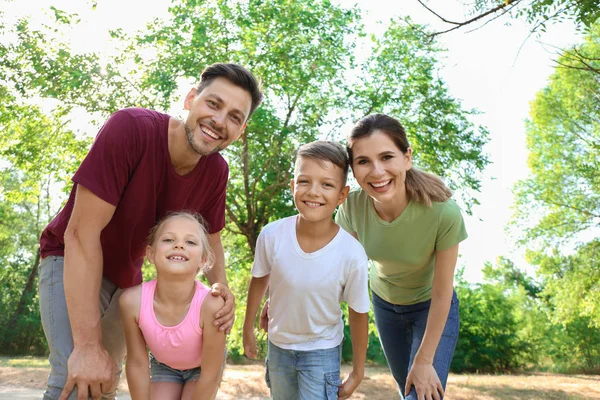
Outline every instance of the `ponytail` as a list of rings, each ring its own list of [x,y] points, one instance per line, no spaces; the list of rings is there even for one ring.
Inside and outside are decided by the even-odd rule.
[[[432,202],[444,202],[453,196],[451,191],[438,176],[412,168],[406,172],[406,177],[405,181],[406,189],[411,198],[417,202],[425,205],[429,207],[432,205]]]

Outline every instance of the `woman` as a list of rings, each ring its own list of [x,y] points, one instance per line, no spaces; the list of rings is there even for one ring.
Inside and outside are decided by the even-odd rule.
[[[348,139],[348,148],[352,170],[361,189],[351,192],[336,216],[336,222],[356,237],[364,247],[372,264],[370,278],[376,326],[388,364],[401,392],[409,399],[439,399],[443,397],[450,365],[456,344],[459,330],[458,300],[453,289],[453,280],[459,245],[467,236],[460,210],[451,197],[451,192],[438,177],[414,169],[412,165],[412,152],[403,127],[396,119],[385,115],[376,114],[365,117],[354,127]]]

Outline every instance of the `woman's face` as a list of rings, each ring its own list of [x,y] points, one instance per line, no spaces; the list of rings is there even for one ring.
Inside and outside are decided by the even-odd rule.
[[[352,146],[353,157],[352,162],[352,168],[354,176],[358,183],[375,201],[382,202],[397,200],[397,195],[405,193],[405,181],[406,173],[412,166],[412,149],[408,148],[407,152],[403,153],[386,133],[376,130],[370,135],[354,142]]]

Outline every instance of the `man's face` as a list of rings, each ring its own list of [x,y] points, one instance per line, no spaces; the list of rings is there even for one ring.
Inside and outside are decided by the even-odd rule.
[[[185,123],[185,128],[189,145],[193,151],[202,156],[206,156],[224,149],[231,143],[239,138],[244,131],[251,107],[251,97],[250,93],[226,79],[218,77],[198,94],[196,89],[192,89],[186,97],[185,108],[189,113]]]

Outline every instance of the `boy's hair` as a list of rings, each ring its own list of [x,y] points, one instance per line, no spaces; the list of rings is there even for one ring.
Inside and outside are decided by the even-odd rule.
[[[201,75],[201,80],[196,89],[198,94],[216,79],[222,77],[228,80],[235,85],[247,91],[251,96],[251,107],[248,119],[263,101],[263,93],[261,90],[261,84],[251,72],[245,68],[237,64],[229,63],[215,63],[205,68]]]
[[[346,186],[349,166],[349,159],[347,151],[341,144],[331,141],[318,140],[307,144],[302,145],[297,151],[295,163],[295,168],[298,168],[298,161],[302,158],[306,158],[315,160],[322,164],[323,162],[328,161],[339,167],[342,171],[342,187]]]
[[[147,245],[152,246],[157,238],[157,234],[162,226],[169,220],[175,218],[186,218],[196,222],[200,231],[199,239],[201,243],[203,252],[202,257],[205,261],[202,270],[210,268],[214,263],[215,256],[208,240],[208,232],[206,228],[206,223],[203,217],[198,213],[187,211],[172,211],[168,213],[151,229],[147,239]]]

